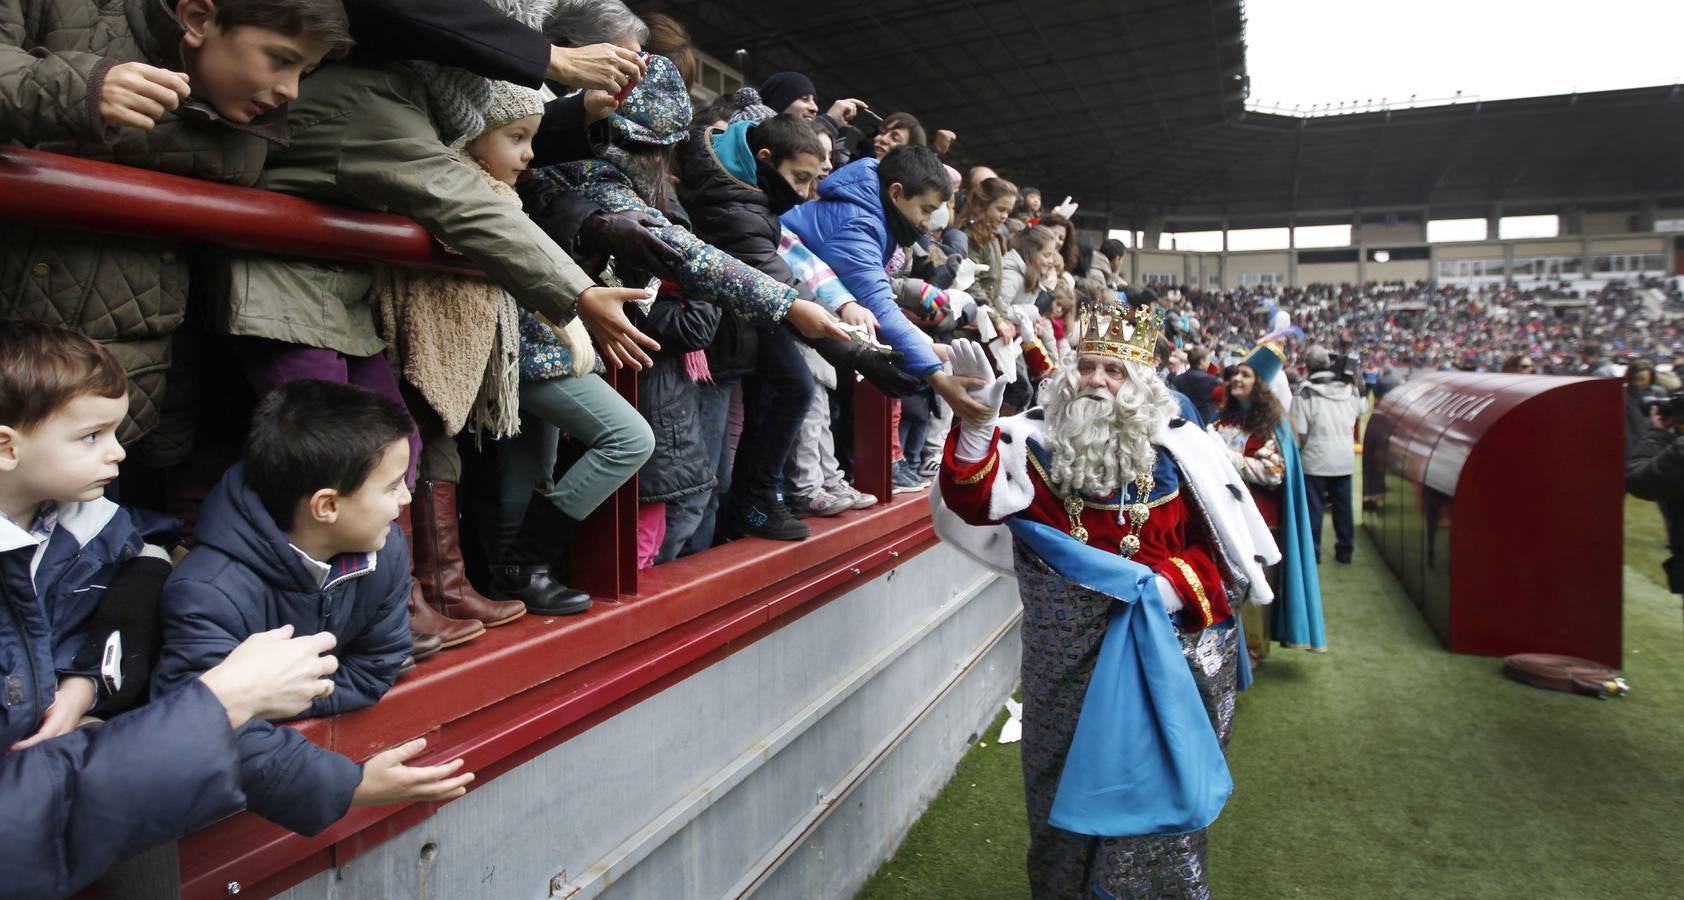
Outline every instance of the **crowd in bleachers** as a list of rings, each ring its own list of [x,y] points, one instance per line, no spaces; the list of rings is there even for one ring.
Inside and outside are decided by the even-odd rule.
[[[1309,341],[1357,356],[1365,366],[1409,370],[1498,371],[1518,358],[1528,359],[1536,371],[1552,374],[1579,374],[1585,367],[1583,350],[1593,344],[1618,364],[1641,358],[1668,365],[1684,359],[1684,309],[1676,289],[1654,279],[1636,285],[1614,281],[1583,292],[1564,286],[1534,288],[1500,285],[1483,289],[1422,283],[1313,284],[1303,288],[1261,288],[1187,293],[1178,341],[1203,344],[1243,356],[1259,334],[1269,332],[1274,315],[1284,310]]]
[[[391,3],[386,0],[53,0],[0,4],[0,142],[410,217],[485,277],[188,245],[152,235],[0,224],[0,564],[8,616],[0,621],[7,797],[5,883],[22,893],[63,894],[106,874],[104,890],[173,883],[173,838],[242,806],[301,834],[318,834],[356,805],[451,799],[473,779],[460,762],[415,767],[420,741],[353,762],[273,723],[372,706],[419,660],[525,616],[584,613],[593,598],[569,586],[573,539],[596,507],[636,476],[638,565],[653,566],[736,539],[806,540],[811,521],[880,503],[852,484],[850,401],[858,378],[895,397],[894,491],[927,489],[952,418],[976,405],[946,358],[955,335],[985,341],[1021,409],[1066,349],[1075,297],[1124,286],[1072,227],[1073,202],[1043,209],[1040,195],[977,165],[962,173],[944,161],[960,136],[859,99],[828,97],[807,74],[788,71],[694,109],[698,59],[682,24],[663,14],[640,18],[618,0],[487,0]],[[637,372],[635,406],[603,378],[610,368]]]

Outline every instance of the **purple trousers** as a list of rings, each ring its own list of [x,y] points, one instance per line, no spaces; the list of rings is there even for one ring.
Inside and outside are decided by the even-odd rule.
[[[236,338],[244,375],[260,400],[277,387],[296,380],[315,379],[356,385],[385,396],[407,409],[396,378],[385,356],[361,357],[347,356],[332,350],[257,338]],[[414,485],[421,439],[413,427],[409,436],[410,450],[408,483]]]

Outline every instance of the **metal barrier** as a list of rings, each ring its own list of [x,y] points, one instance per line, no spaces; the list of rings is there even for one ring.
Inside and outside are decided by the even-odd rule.
[[[331,718],[293,723],[315,742],[359,760],[416,736],[429,737],[429,752],[418,764],[463,757],[478,774],[477,786],[896,566],[935,543],[923,494],[891,503],[891,401],[867,383],[856,383],[854,401],[856,486],[883,501],[874,510],[814,522],[812,539],[794,544],[746,539],[640,573],[636,567],[636,480],[629,482],[593,514],[575,541],[573,582],[602,602],[588,613],[563,620],[529,617],[425,662],[374,707]],[[476,274],[473,264],[445,253],[421,226],[400,216],[352,210],[250,188],[229,186],[15,147],[0,147],[0,221],[169,239],[316,258]],[[321,835],[304,839],[245,813],[182,840],[183,897],[274,894],[325,868],[340,866],[435,812],[439,803],[356,809]],[[636,403],[635,372],[611,369],[607,379],[630,401]]]

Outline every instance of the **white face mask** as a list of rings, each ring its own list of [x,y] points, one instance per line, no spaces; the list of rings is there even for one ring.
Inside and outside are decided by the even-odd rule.
[[[943,204],[930,215],[927,226],[927,230],[933,232],[945,229],[950,222],[951,216],[950,206]]]

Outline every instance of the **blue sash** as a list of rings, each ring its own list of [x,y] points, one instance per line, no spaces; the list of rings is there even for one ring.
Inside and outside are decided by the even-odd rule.
[[[1115,600],[1048,822],[1069,832],[1106,837],[1181,834],[1205,828],[1218,816],[1233,786],[1220,743],[1202,701],[1172,622],[1163,610],[1151,569],[1082,543],[1049,526],[1015,516],[1006,519],[1012,533],[1065,579]]]

